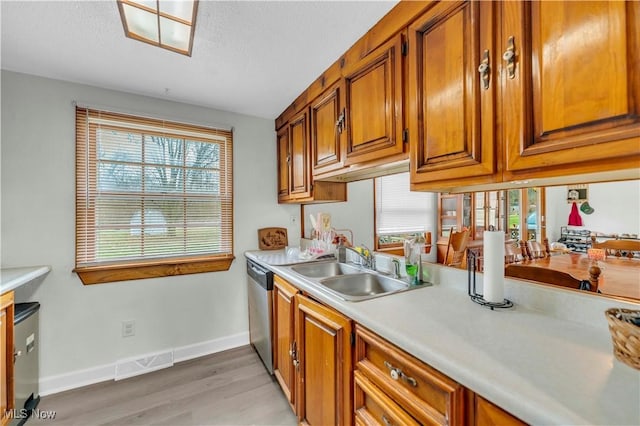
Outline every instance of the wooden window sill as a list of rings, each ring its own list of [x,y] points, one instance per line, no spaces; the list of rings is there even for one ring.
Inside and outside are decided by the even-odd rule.
[[[170,259],[113,264],[84,267],[78,267],[73,270],[79,277],[84,285],[108,283],[112,282],[171,276],[220,271],[225,271],[229,269],[232,262],[235,258],[232,254],[228,256]]]

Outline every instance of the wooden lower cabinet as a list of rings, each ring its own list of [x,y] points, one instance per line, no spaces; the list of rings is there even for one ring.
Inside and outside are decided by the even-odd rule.
[[[299,293],[296,297],[296,340],[298,348],[296,368],[297,378],[297,401],[296,405],[298,417],[302,424],[317,425],[352,425],[352,409],[351,384],[352,367],[351,344],[351,320],[339,313]]]
[[[479,426],[500,425],[514,426],[526,424],[430,366],[410,355],[364,327],[353,323],[351,319],[304,294],[292,284],[276,275],[274,279],[273,310],[273,326],[274,374],[300,423],[306,425],[470,425]]]
[[[360,325],[355,325],[356,337],[354,382],[354,406],[356,425],[406,425],[421,424],[434,425],[521,426],[525,423],[426,364],[408,354]]]
[[[472,424],[475,426],[491,426],[495,425],[506,426],[519,426],[527,424],[488,401],[475,394],[474,396],[474,419]]]
[[[295,305],[295,296],[298,292],[298,289],[276,275],[274,278],[273,301],[273,326],[272,331],[274,374],[292,408],[295,410],[295,370],[293,364],[295,352],[294,344],[295,342],[295,329],[294,325]]]
[[[354,395],[355,421],[356,425],[419,425],[419,423],[397,404],[378,387],[374,384],[360,371],[356,370],[354,373]]]
[[[353,421],[352,406],[352,328],[350,319],[330,308],[300,293],[298,289],[277,275],[274,279],[273,310],[273,329],[274,371],[275,376],[301,424],[316,425],[351,425]]]
[[[360,373],[419,424],[440,425],[465,425],[465,399],[466,389],[446,376],[394,346],[363,327],[356,325],[356,362],[355,366],[356,372]],[[355,410],[366,411],[356,405]],[[365,424],[377,424],[374,422]]]
[[[13,361],[14,337],[13,331],[14,307],[14,294],[12,291],[0,295],[0,425],[4,426],[10,423],[11,419],[10,412],[14,407],[14,394]]]

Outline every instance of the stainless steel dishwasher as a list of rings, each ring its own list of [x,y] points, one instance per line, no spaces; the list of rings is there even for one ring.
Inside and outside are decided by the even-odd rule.
[[[270,374],[273,374],[272,349],[272,325],[271,321],[272,315],[273,273],[250,259],[247,259],[249,323],[250,342],[259,355]]]
[[[39,314],[40,306],[39,302],[29,302],[15,304],[14,321],[14,386],[16,415],[10,426],[21,426],[27,421],[40,402],[39,389]]]

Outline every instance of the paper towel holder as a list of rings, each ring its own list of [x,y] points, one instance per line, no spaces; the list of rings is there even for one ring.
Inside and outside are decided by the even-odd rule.
[[[468,282],[468,294],[472,301],[476,303],[494,310],[496,308],[510,308],[514,306],[513,302],[507,299],[503,299],[503,301],[495,303],[487,301],[482,297],[484,296],[476,291],[476,274],[477,252],[472,248],[467,248],[467,260]]]

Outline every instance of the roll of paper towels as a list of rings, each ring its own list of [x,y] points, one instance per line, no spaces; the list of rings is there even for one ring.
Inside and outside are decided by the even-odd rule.
[[[504,300],[504,278],[505,236],[503,231],[484,231],[483,240],[484,273],[483,282],[483,297],[487,302],[494,303],[502,303]]]

